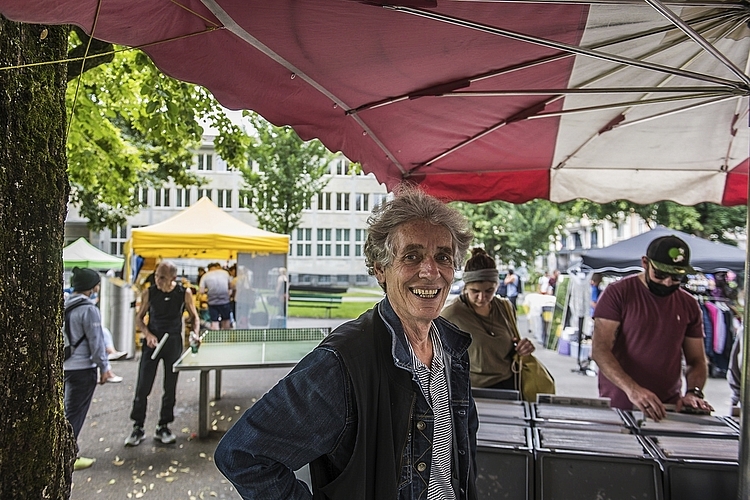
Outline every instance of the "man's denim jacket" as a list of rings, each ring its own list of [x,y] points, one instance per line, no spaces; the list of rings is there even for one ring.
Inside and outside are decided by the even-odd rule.
[[[352,474],[350,463],[355,452],[358,424],[366,419],[375,420],[375,415],[358,415],[353,385],[341,354],[324,341],[269,392],[246,412],[221,440],[215,454],[216,465],[235,486],[244,499],[310,499],[311,495],[306,486],[295,478],[292,472],[318,459],[313,472],[313,484],[319,479],[322,461],[327,479],[340,475],[348,478],[344,485],[338,484],[338,492],[324,491],[333,498],[370,499],[379,500],[372,491],[391,491],[390,485],[372,484],[376,465],[368,462],[366,474]],[[372,325],[374,316],[378,315],[390,333],[392,361],[396,367],[407,371],[414,391],[413,404],[407,408],[409,428],[404,430],[405,441],[399,464],[377,463],[378,469],[393,467],[394,498],[406,500],[426,498],[430,467],[430,444],[432,412],[420,390],[412,368],[412,360],[401,324],[386,298],[376,308],[365,313],[358,319],[340,326],[333,334],[357,334],[364,324]],[[436,321],[446,355],[454,425],[454,444],[453,463],[456,496],[458,500],[474,498],[477,415],[470,391],[467,349],[471,338],[440,317]]]

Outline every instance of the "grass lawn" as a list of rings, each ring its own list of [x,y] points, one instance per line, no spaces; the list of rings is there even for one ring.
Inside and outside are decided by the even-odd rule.
[[[330,309],[330,318],[352,319],[358,317],[360,314],[369,309],[381,299],[374,297],[372,301],[362,302],[343,302],[334,308]],[[288,316],[293,317],[318,318],[327,318],[327,309],[320,307],[309,307],[290,305],[288,309]]]

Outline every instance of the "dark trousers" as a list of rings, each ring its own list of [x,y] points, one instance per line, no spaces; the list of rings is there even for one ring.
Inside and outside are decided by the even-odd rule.
[[[73,370],[64,371],[64,405],[65,415],[73,428],[76,440],[82,428],[97,384],[97,368],[89,368],[91,369]]]
[[[510,302],[512,303],[514,310],[516,309],[517,305],[517,300],[518,296],[516,295],[515,295],[511,297],[507,297]]]
[[[152,390],[159,362],[163,361],[164,376],[160,418],[158,425],[165,425],[174,421],[174,408],[176,400],[176,388],[179,374],[173,371],[172,366],[179,358],[182,353],[182,336],[179,332],[170,335],[156,359],[151,359],[154,349],[146,345],[144,340],[132,410],[130,416],[136,425],[143,426],[146,418],[147,400]]]

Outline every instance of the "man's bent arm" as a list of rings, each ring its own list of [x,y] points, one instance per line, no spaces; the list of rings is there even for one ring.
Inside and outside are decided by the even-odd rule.
[[[688,391],[694,388],[702,389],[706,382],[708,374],[707,360],[705,355],[704,338],[697,338],[687,337],[683,342],[683,352],[685,357],[686,367],[686,386]],[[680,400],[681,405],[691,406],[697,408],[702,408],[702,398],[698,398],[695,394],[689,392]]]
[[[592,342],[592,357],[602,374],[608,378],[612,383],[626,393],[630,401],[642,410],[650,407],[654,409],[657,418],[664,418],[665,410],[659,398],[652,392],[636,383],[624,370],[612,352],[620,322],[596,317]]]

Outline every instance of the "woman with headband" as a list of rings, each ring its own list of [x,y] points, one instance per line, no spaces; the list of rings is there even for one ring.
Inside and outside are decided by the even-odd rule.
[[[529,339],[519,337],[517,332],[515,311],[509,301],[496,295],[499,284],[499,274],[494,260],[481,248],[473,248],[471,257],[465,265],[463,274],[464,288],[460,298],[444,309],[441,315],[472,336],[472,343],[469,348],[471,385],[475,387],[499,389],[518,390],[511,367],[514,354],[526,355],[531,353],[536,349]]]

